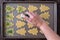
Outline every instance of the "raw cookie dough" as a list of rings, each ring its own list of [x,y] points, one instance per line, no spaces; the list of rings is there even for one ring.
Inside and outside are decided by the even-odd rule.
[[[13,36],[14,34],[14,29],[12,28],[10,28],[6,30],[6,34],[10,36]]]
[[[43,4],[42,3],[40,8],[39,8],[41,12],[44,12],[50,9],[49,7]]]
[[[6,10],[5,8],[6,12],[10,12],[14,10],[15,8],[11,6],[7,5],[6,6]]]
[[[28,8],[29,12],[37,11],[35,10],[39,9],[35,6],[31,5],[30,4]]]
[[[33,24],[29,23],[28,24],[27,22],[28,28],[32,28],[33,26]]]
[[[6,19],[8,20],[12,20],[13,22],[14,17],[13,13],[10,13],[6,15]]]
[[[33,35],[37,35],[38,31],[38,29],[37,28],[33,28],[33,29],[28,30],[28,34],[29,33]]]
[[[25,21],[26,20],[21,17],[21,14],[19,14],[15,17],[18,19]]]
[[[17,28],[19,28],[23,27],[26,23],[22,21],[17,21],[16,24]]]
[[[22,29],[19,29],[15,32],[18,34],[25,36],[26,32],[25,28],[20,28]]]
[[[26,10],[26,8],[22,6],[17,6],[17,8],[16,9],[18,13],[20,13]]]
[[[14,24],[12,22],[6,21],[5,23],[5,27],[8,28],[13,26]]]
[[[49,12],[45,12],[41,14],[40,13],[40,17],[42,17],[44,19],[49,19],[50,15]]]

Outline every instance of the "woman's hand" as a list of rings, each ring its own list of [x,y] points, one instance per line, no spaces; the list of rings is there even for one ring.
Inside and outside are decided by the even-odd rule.
[[[60,40],[60,38],[48,25],[46,25],[46,22],[38,15],[36,13],[26,12],[24,16],[24,14],[20,15],[25,19],[26,19],[27,22],[31,23],[36,26],[40,28],[38,29],[41,29],[45,36],[46,36],[47,40]]]
[[[44,20],[38,14],[35,13],[31,13],[31,12],[25,12],[25,15],[24,14],[22,14],[23,17],[27,22],[32,23],[34,25],[38,27],[40,27],[44,23],[45,23]],[[25,16],[25,15],[28,15],[28,16]],[[28,17],[29,16],[29,17]]]

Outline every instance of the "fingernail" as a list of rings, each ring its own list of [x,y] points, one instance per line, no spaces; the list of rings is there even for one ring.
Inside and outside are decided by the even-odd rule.
[[[30,17],[28,14],[25,14],[25,16]]]
[[[29,12],[25,12],[25,14],[29,15],[30,18],[33,18],[32,14]]]

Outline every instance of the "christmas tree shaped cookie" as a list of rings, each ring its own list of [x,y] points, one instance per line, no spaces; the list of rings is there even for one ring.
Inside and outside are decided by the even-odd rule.
[[[39,9],[35,6],[31,5],[30,4],[28,8],[29,12],[37,11],[35,10]]]
[[[15,32],[18,34],[25,36],[26,32],[25,28],[20,28],[22,29],[19,29]]]
[[[10,13],[6,15],[6,19],[8,20],[12,20],[13,22],[14,17],[13,13]]]
[[[13,26],[14,24],[11,22],[6,21],[5,23],[5,27],[8,28]]]
[[[27,22],[28,28],[32,28],[33,26],[33,24],[29,23],[28,24]]]
[[[21,14],[19,14],[15,17],[18,19],[25,21],[25,19],[21,17]]]
[[[14,29],[12,28],[10,28],[6,30],[6,34],[10,36],[13,36],[14,34]]]
[[[17,6],[17,8],[16,9],[18,13],[20,13],[26,10],[26,8],[22,6]]]
[[[37,35],[38,31],[38,29],[37,28],[33,28],[33,29],[28,30],[28,34],[29,33],[33,35]]]
[[[5,8],[6,12],[10,12],[14,10],[15,8],[8,5],[6,5],[6,10]]]
[[[40,13],[40,17],[44,18],[45,19],[49,19],[50,15],[49,12],[45,12],[41,14]]]
[[[26,23],[22,21],[17,21],[16,24],[17,28],[19,28],[23,27]]]
[[[41,12],[44,12],[50,9],[49,7],[43,4],[42,3],[40,8],[39,8]]]

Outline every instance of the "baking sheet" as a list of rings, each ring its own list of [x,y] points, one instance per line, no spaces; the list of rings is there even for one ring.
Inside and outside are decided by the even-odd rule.
[[[1,28],[4,28],[3,30],[3,37],[4,36],[8,38],[45,38],[43,34],[39,33],[38,34],[37,36],[34,36],[27,33],[25,36],[17,35],[19,34],[14,33],[14,35],[12,36],[10,36],[4,33],[6,32],[4,30],[7,30],[5,28],[4,25],[5,20],[6,22],[5,18],[6,14],[5,10],[5,6],[8,5],[15,7],[14,8],[18,7],[16,6],[18,5],[28,8],[29,5],[33,5],[39,8],[41,4],[43,4],[49,7],[50,8],[49,13],[50,13],[50,17],[49,20],[45,20],[48,21],[50,24],[49,25],[55,32],[57,28],[55,27],[57,26],[53,26],[57,23],[54,23],[55,18],[53,17],[55,17],[57,13],[56,14],[56,9],[54,11],[55,6],[56,7],[56,3],[52,2],[4,2],[3,7],[3,11],[2,9],[3,14],[2,12],[4,18],[2,19],[4,19],[3,22],[3,27]],[[16,10],[14,10],[13,14],[15,15],[13,16],[16,16],[18,14]],[[14,19],[13,24],[14,22],[14,25],[18,19],[15,18],[17,17],[14,17]],[[17,27],[16,29],[16,25],[13,26],[15,27],[13,27],[16,33]],[[39,14],[41,14],[40,10],[35,11]],[[25,25],[26,30],[28,30],[27,25]],[[28,11],[27,9],[26,11]],[[25,12],[25,11],[24,10],[24,12]]]

